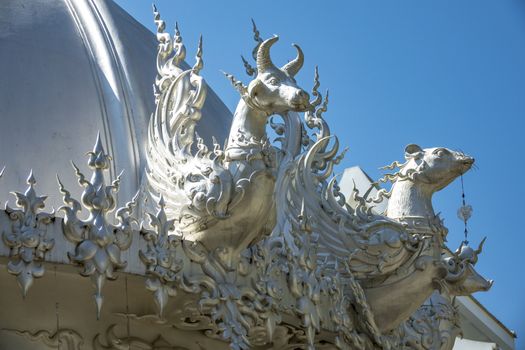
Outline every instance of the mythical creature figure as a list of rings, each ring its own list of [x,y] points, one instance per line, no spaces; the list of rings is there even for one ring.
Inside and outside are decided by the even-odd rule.
[[[343,156],[338,154],[339,145],[322,116],[327,109],[328,100],[319,93],[319,76],[316,68],[312,102],[308,94],[296,84],[294,77],[303,64],[303,53],[297,45],[298,57],[279,69],[271,62],[270,49],[279,38],[260,39],[256,30],[255,70],[245,61],[247,72],[255,78],[246,86],[230,75],[226,75],[241,95],[224,150],[214,141],[213,152],[194,132],[206,95],[206,85],[198,74],[202,66],[202,48],[200,43],[195,66],[186,70],[181,68],[185,53],[178,29],[173,39],[164,32],[164,23],[155,12],[159,40],[156,89],[157,108],[149,126],[147,191],[156,201],[163,194],[162,206],[169,218],[175,220],[183,248],[187,241],[201,243],[210,254],[191,260],[202,265],[204,273],[223,286],[220,299],[229,303],[224,318],[236,319],[237,315],[230,306],[238,303],[236,275],[250,276],[256,247],[253,243],[259,241],[262,251],[275,253],[275,258],[259,266],[266,281],[270,267],[280,271],[290,279],[290,293],[297,301],[297,312],[303,316],[310,345],[314,344],[314,334],[321,326],[319,319],[312,316],[317,307],[318,289],[328,293],[323,284],[326,278],[336,281],[351,304],[360,305],[356,315],[351,316],[340,310],[339,325],[351,319],[361,324],[371,342],[384,349],[389,340],[384,336],[411,316],[440,285],[455,284],[467,289],[469,277],[475,276],[472,259],[461,259],[459,271],[441,256],[447,230],[432,208],[432,195],[470,169],[475,159],[445,148],[423,149],[415,144],[405,147],[405,163],[394,162],[388,169],[400,168],[398,172],[386,175],[383,181],[393,181],[391,192],[381,191],[378,198],[368,199],[355,190],[353,195],[358,205],[354,208],[349,206],[338,188],[336,178],[329,179],[335,166]],[[283,124],[270,118],[270,125],[278,136],[279,148],[268,140],[266,125],[271,115],[278,115]],[[387,215],[373,214],[371,203],[380,201],[389,197]],[[248,344],[245,325],[234,332],[242,344]],[[288,308],[276,297],[272,309]],[[277,262],[284,259],[292,266],[283,270]],[[307,273],[293,272],[301,265]],[[345,337],[353,341],[358,338],[349,333]],[[304,122],[297,112],[304,112]],[[241,268],[243,258],[246,266]]]
[[[414,270],[407,276],[396,274],[379,283],[375,282],[368,284],[367,297],[380,323],[389,329],[408,317],[416,309],[408,305],[421,305],[430,295],[435,288],[434,285],[441,276],[448,276],[439,257],[448,231],[434,212],[432,204],[432,197],[434,193],[444,188],[456,178],[469,170],[474,162],[474,159],[461,153],[444,148],[435,148],[423,149],[417,145],[411,144],[406,147],[405,152],[406,163],[402,164],[395,163],[387,168],[400,167],[400,171],[393,175],[389,175],[385,177],[394,181],[390,194],[386,213],[387,217],[402,223],[410,234],[418,236],[423,240],[426,236],[432,240],[425,240],[428,244],[420,253],[411,256],[416,260],[411,260],[410,269]]]
[[[431,200],[434,193],[443,189],[456,178],[470,169],[475,159],[460,153],[444,148],[432,148],[423,150],[419,145],[411,144],[405,148],[406,163],[402,164],[395,163],[385,168],[400,167],[400,171],[395,175],[386,175],[390,179],[398,179],[393,186],[388,205],[387,216],[405,222],[411,219],[432,218],[436,216],[433,210]]]
[[[460,296],[466,296],[476,292],[489,290],[493,282],[479,275],[473,268],[477,261],[485,240],[484,238],[478,248],[474,250],[464,242],[454,253],[446,252],[443,261],[447,269],[447,276],[436,286],[438,290],[413,314],[395,330],[391,333],[393,337],[397,339],[396,348],[407,350],[452,350],[456,337],[461,334],[458,311],[455,305],[455,297]]]
[[[178,228],[185,239],[200,242],[211,251],[220,246],[226,261],[234,260],[251,243],[270,233],[275,223],[275,210],[272,198],[276,174],[275,149],[268,140],[266,129],[268,117],[274,114],[285,114],[290,111],[304,111],[310,108],[309,95],[297,85],[294,77],[303,65],[303,53],[297,45],[298,57],[281,68],[274,66],[270,56],[270,48],[279,38],[275,36],[259,44],[256,56],[257,74],[247,87],[238,82],[230,75],[226,74],[242,95],[235,111],[229,136],[224,152],[214,139],[214,150],[210,152],[202,139],[197,137],[196,153],[192,148],[195,136],[194,128],[201,116],[200,111],[206,97],[206,85],[198,74],[202,66],[202,48],[200,42],[196,65],[190,70],[181,70],[180,65],[186,54],[178,31],[173,41],[168,34],[163,32],[165,24],[155,11],[159,44],[157,65],[159,74],[156,83],[157,107],[149,127],[148,171],[147,176],[150,193],[157,194],[162,193],[165,199],[167,213],[179,220]]]
[[[393,184],[390,192],[382,191],[378,197],[368,201],[360,196],[356,189],[353,195],[359,204],[356,208],[349,208],[343,195],[339,193],[335,178],[323,186],[325,173],[316,168],[323,159],[326,164],[334,161],[321,155],[327,152],[320,152],[326,139],[320,139],[307,153],[299,157],[297,169],[288,181],[286,197],[291,199],[286,210],[290,213],[299,213],[299,207],[304,206],[308,214],[313,217],[312,229],[318,236],[320,260],[333,261],[334,267],[347,265],[350,272],[359,280],[365,291],[367,301],[374,315],[378,327],[382,332],[393,329],[410,316],[432,293],[437,282],[448,276],[446,265],[440,257],[447,231],[432,207],[432,195],[445,187],[457,177],[469,170],[475,160],[461,153],[444,148],[423,149],[416,145],[408,145],[405,150],[406,163],[401,164],[394,162],[388,169],[400,168],[399,172],[385,176],[384,180],[391,180]],[[381,197],[389,197],[387,215],[373,214],[369,203],[381,201]]]

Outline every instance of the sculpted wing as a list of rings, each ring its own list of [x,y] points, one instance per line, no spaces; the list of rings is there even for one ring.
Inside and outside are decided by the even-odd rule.
[[[145,187],[152,203],[156,203],[161,192],[166,203],[166,212],[171,217],[180,217],[182,208],[186,210],[203,210],[215,213],[225,211],[225,201],[219,195],[230,191],[220,191],[220,186],[215,186],[208,180],[216,174],[221,180],[217,183],[223,186],[230,183],[229,175],[218,162],[223,155],[214,139],[214,148],[211,152],[204,142],[195,132],[196,123],[201,119],[201,110],[206,99],[207,87],[199,72],[203,68],[202,53],[202,38],[199,42],[195,65],[191,68],[184,69],[186,51],[177,25],[174,38],[164,32],[165,22],[161,20],[158,11],[154,9],[155,21],[157,28],[158,49],[157,60],[157,76],[154,86],[156,105],[155,113],[151,116],[148,134],[147,167]]]
[[[408,233],[401,224],[384,216],[373,214],[365,200],[360,198],[357,189],[353,194],[355,199],[360,203],[355,209],[346,204],[346,199],[337,186],[336,178],[329,179],[335,166],[341,159],[343,155],[337,155],[339,147],[338,139],[330,134],[330,130],[322,115],[327,109],[327,99],[321,104],[322,97],[317,90],[319,86],[317,70],[312,94],[316,97],[312,104],[315,108],[305,114],[305,123],[303,124],[302,143],[306,148],[292,159],[282,163],[280,167],[281,178],[277,181],[275,194],[277,204],[284,203],[285,208],[278,208],[277,212],[281,217],[276,230],[286,232],[288,224],[297,227],[301,224],[297,219],[307,216],[311,232],[318,241],[318,256],[326,263],[341,266],[349,265],[350,269],[355,276],[369,279],[375,276],[385,276],[410,260],[418,256],[422,246],[417,236]],[[312,138],[307,135],[307,129],[317,129]],[[334,140],[333,145],[329,148],[330,139]]]

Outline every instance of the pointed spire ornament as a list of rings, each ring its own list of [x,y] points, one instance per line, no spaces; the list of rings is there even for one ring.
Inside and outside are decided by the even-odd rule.
[[[199,38],[199,40],[197,52],[195,58],[196,56],[196,62],[192,68],[194,73],[199,75],[200,69],[201,71],[204,65],[202,58],[203,36],[202,38],[202,34]]]
[[[121,259],[121,253],[129,248],[131,244],[132,234],[131,225],[135,220],[131,215],[136,202],[137,195],[122,208],[117,210],[115,216],[118,223],[113,226],[108,214],[114,210],[116,205],[116,192],[118,192],[121,174],[109,185],[106,185],[104,172],[109,169],[111,158],[104,150],[99,133],[93,151],[87,153],[88,157],[88,167],[94,171],[89,182],[77,166],[73,162],[72,165],[78,178],[78,183],[85,188],[81,197],[81,203],[71,197],[70,193],[66,190],[57,175],[57,178],[65,205],[58,210],[65,213],[63,228],[66,239],[75,244],[75,251],[68,253],[69,260],[82,266],[81,275],[92,279],[96,291],[94,297],[97,309],[97,318],[99,320],[103,301],[102,290],[106,279],[112,280],[117,279],[113,272],[126,267],[127,263]],[[82,220],[77,217],[83,206],[90,214],[87,220]]]
[[[252,18],[251,20],[252,24],[253,38],[255,40],[256,44],[252,51],[252,56],[254,60],[257,60],[257,54],[259,47],[263,41],[263,40],[260,36],[259,30],[258,30],[254,20]],[[246,71],[247,75],[254,77],[256,77],[258,72],[256,68],[251,65],[245,58],[242,54],[241,58]]]

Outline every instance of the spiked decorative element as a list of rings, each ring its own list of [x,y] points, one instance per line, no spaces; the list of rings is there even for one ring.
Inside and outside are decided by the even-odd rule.
[[[228,73],[224,72],[222,72],[231,83],[236,90],[238,91],[241,96],[242,97],[246,97],[248,96],[248,92],[247,88],[242,82],[238,80],[232,75]]]
[[[163,313],[169,297],[177,295],[176,283],[180,281],[182,272],[183,264],[182,260],[176,258],[176,247],[180,245],[181,241],[181,236],[170,234],[175,228],[173,220],[167,220],[165,210],[165,202],[162,195],[158,203],[159,209],[155,215],[148,213],[150,225],[156,230],[149,230],[142,227],[141,234],[147,242],[147,251],[139,251],[139,257],[146,267],[146,273],[149,277],[146,281],[146,288],[154,293],[154,298],[158,309],[159,317],[163,319]]]
[[[202,41],[203,43],[202,34],[199,39],[198,48],[196,55],[196,61],[192,69],[195,74],[199,74],[200,70],[203,68],[202,51]]]
[[[253,39],[255,40],[256,44],[256,45],[252,51],[252,56],[254,60],[257,60],[257,54],[259,47],[263,41],[258,30],[254,20],[252,18],[253,35],[254,33]],[[241,55],[241,58],[247,74],[253,77],[257,76],[257,69],[255,68]]]
[[[185,47],[183,43],[182,37],[179,29],[178,22],[176,22],[175,29],[175,35],[173,39],[173,47],[174,51],[175,51],[173,64],[177,65],[185,59],[186,55],[186,51]]]
[[[160,57],[162,54],[162,58],[166,58],[173,51],[173,47],[170,35],[164,32],[165,28],[165,22],[160,18],[160,14],[157,9],[155,5],[153,5],[154,22],[157,28],[158,51]],[[178,27],[177,32],[178,34]]]
[[[45,271],[44,267],[41,263],[44,259],[45,253],[54,247],[54,239],[45,239],[46,227],[52,220],[54,213],[50,213],[42,212],[47,196],[37,196],[34,187],[36,183],[32,170],[27,180],[28,187],[24,193],[16,192],[11,192],[16,198],[16,204],[20,209],[12,209],[6,204],[5,210],[13,222],[12,229],[10,233],[3,232],[3,239],[5,243],[10,249],[10,259],[8,265],[8,272],[16,276],[18,283],[22,290],[23,298],[27,295],[28,290],[32,286],[34,278],[42,277]]]
[[[241,54],[241,58],[247,74],[250,76],[256,76],[256,72],[255,68],[253,68],[245,58]]]
[[[160,95],[168,90],[168,86],[178,77],[188,74],[190,75],[191,84],[200,90],[202,83],[198,76],[203,67],[202,52],[202,36],[200,37],[196,56],[196,61],[191,70],[187,73],[182,74],[183,70],[180,65],[186,57],[186,48],[183,42],[178,23],[175,26],[175,33],[172,38],[169,33],[165,33],[165,22],[161,19],[159,11],[153,6],[154,21],[157,28],[156,36],[158,41],[157,58],[157,75],[155,85],[155,94]],[[202,93],[196,95],[199,97],[203,95]],[[159,103],[159,98],[156,98],[156,102]]]
[[[60,208],[65,214],[63,225],[64,234],[67,239],[76,245],[74,254],[68,254],[71,261],[80,264],[84,269],[79,273],[83,276],[90,276],[96,289],[95,298],[97,309],[97,318],[99,318],[103,300],[102,289],[106,279],[115,280],[114,272],[125,267],[127,263],[121,260],[121,252],[127,250],[131,244],[131,225],[134,220],[130,215],[136,203],[137,196],[123,208],[117,210],[116,214],[118,225],[108,223],[108,213],[114,210],[116,205],[114,193],[118,192],[120,175],[113,181],[111,185],[107,185],[104,176],[104,171],[110,167],[110,157],[105,153],[99,134],[93,151],[86,153],[89,157],[88,165],[93,171],[92,178],[88,181],[76,165],[72,163],[80,185],[84,187],[81,199],[82,205],[76,200],[72,198],[58,178],[60,191],[63,195],[66,206]],[[78,215],[83,205],[91,213],[86,220],[79,219]]]
[[[258,29],[254,20],[252,19],[251,18],[252,26],[252,30],[254,35],[253,38],[257,44],[253,50],[252,52],[252,56],[255,61],[257,57],[257,52],[260,44],[264,41],[260,36],[260,33]]]

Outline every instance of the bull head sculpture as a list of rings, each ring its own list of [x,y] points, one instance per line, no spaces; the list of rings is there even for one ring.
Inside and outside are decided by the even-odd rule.
[[[268,116],[274,114],[284,113],[290,110],[300,112],[310,109],[309,94],[303,89],[298,86],[294,77],[302,67],[304,62],[304,56],[301,48],[297,45],[293,45],[297,51],[297,57],[280,68],[274,65],[270,56],[270,50],[273,44],[279,40],[278,35],[264,41],[259,45],[256,56],[257,70],[257,75],[246,88],[240,81],[236,81],[232,75],[225,74],[240,93],[244,101],[252,108],[263,112]]]
[[[453,255],[444,259],[447,270],[447,275],[445,279],[452,295],[468,295],[480,291],[486,291],[490,289],[493,283],[493,280],[487,280],[476,271],[474,267],[478,260],[478,255],[481,253],[486,237],[480,243],[477,250],[475,250],[463,242]]]

